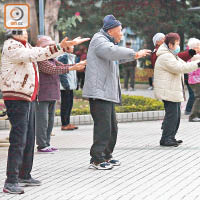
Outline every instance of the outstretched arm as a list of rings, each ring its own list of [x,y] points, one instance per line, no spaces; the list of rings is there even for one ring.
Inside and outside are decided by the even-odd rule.
[[[151,52],[151,50],[146,49],[136,52],[132,49],[123,47],[119,47],[118,45],[115,45],[112,43],[103,38],[101,38],[101,43],[95,47],[95,51],[97,55],[98,56],[104,59],[110,60],[113,61],[118,61],[121,63],[133,61],[133,60],[141,58],[150,54]]]
[[[19,42],[15,40],[7,40],[4,45],[3,52],[4,55],[8,57],[8,59],[12,62],[18,63],[25,62],[34,62],[46,60],[48,59],[57,57],[59,55],[64,53],[66,48],[67,50],[70,46],[77,45],[89,40],[89,38],[85,38],[81,39],[80,37],[73,39],[75,40],[70,41],[69,42],[67,37],[63,39],[60,44],[55,45],[46,47],[47,48],[37,47],[33,47],[27,48]]]
[[[59,65],[56,65],[56,63],[54,65],[51,61],[47,60],[44,60],[46,61],[42,61],[38,62],[39,71],[47,74],[58,74],[56,75],[67,73],[69,72],[69,67],[74,65],[65,64],[65,65],[59,62]],[[56,62],[58,61],[54,61]]]
[[[119,47],[118,45],[115,45],[109,41],[103,38],[102,37],[100,42],[95,48],[96,55],[104,59],[113,61],[117,61],[125,59],[134,59],[135,54],[134,50],[123,47]]]

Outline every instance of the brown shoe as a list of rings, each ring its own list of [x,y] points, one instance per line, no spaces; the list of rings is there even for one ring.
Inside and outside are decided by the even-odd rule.
[[[78,129],[78,127],[72,124],[69,124],[71,128],[76,129]]]
[[[71,127],[69,123],[67,126],[63,126],[62,125],[61,130],[70,131],[68,130],[73,130],[75,129]]]

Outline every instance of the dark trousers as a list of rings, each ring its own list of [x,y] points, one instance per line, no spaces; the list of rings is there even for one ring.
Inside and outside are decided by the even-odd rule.
[[[200,117],[200,84],[192,84],[190,85],[194,93],[195,99],[192,109],[191,113],[189,117],[189,119],[194,119],[192,118]]]
[[[148,78],[149,82],[149,86],[152,87],[153,87],[153,77],[150,77]]]
[[[61,90],[61,110],[60,115],[61,113],[61,118],[62,126],[68,126],[66,125],[70,124],[70,116],[73,105],[73,90]]]
[[[127,89],[128,89],[129,77],[130,79],[130,84],[131,88],[134,88],[135,82],[135,67],[130,67],[132,68],[126,67],[123,68],[124,72],[124,88]]]
[[[77,91],[79,88],[79,86],[82,90],[83,88],[83,87],[85,79],[85,72],[77,72]]]
[[[94,121],[93,138],[93,144],[90,151],[91,158],[91,162],[101,163],[108,159],[112,158],[112,153],[114,149],[116,143],[118,130],[116,117],[115,108],[115,104],[111,102],[102,100],[95,99],[95,100],[91,99],[89,100],[90,106],[90,110],[92,117]]]
[[[34,149],[35,139],[35,102],[19,101],[9,100],[5,100],[5,103],[9,120],[11,124],[11,128],[10,132],[9,139],[10,144],[8,152],[7,169],[7,178],[6,183],[17,183],[19,177],[23,179],[27,179],[31,178],[30,171],[31,173],[33,162]]]
[[[189,98],[187,102],[185,111],[190,112],[191,112],[195,99],[193,90],[192,89],[189,84],[186,84],[188,89],[189,94]]]
[[[164,141],[170,139],[175,139],[175,136],[178,130],[180,122],[181,111],[180,108],[180,102],[172,102],[163,100],[164,104],[165,111],[165,115],[164,120],[162,124],[162,129],[163,129],[161,141]]]
[[[56,103],[55,99],[53,102],[53,100],[51,101],[41,101],[36,103],[36,144],[38,145],[37,149],[42,149],[46,147],[50,146],[50,142],[51,134],[53,129],[55,112]]]

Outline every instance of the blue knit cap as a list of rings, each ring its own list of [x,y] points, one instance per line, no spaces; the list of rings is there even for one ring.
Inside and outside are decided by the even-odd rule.
[[[116,19],[113,15],[108,15],[104,17],[103,24],[103,30],[106,31],[110,29],[114,28],[121,25],[121,22],[117,20]]]

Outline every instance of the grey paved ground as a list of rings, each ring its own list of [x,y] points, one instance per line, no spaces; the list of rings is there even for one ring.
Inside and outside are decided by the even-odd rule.
[[[149,85],[145,84],[137,84],[135,85],[135,89],[134,91],[130,90],[126,91],[128,90],[122,89],[122,93],[125,94],[140,96],[142,96],[154,98],[154,95],[153,90],[149,90],[148,87],[149,89]],[[123,84],[121,85],[122,87],[123,88]]]
[[[0,200],[17,200],[21,199],[26,200],[113,200],[139,200],[141,199],[152,200],[156,199],[161,200],[169,199],[170,200],[189,200],[200,199],[200,148],[199,143],[200,139],[199,128],[199,123],[190,123],[186,120],[182,119],[178,137],[184,140],[184,144],[176,148],[160,147],[158,143],[161,131],[160,132],[161,121],[144,122],[124,123],[119,124],[119,136],[114,156],[122,161],[122,165],[110,171],[97,171],[88,169],[89,159],[89,149],[92,142],[92,126],[80,126],[79,130],[67,132],[61,132],[59,127],[53,129],[57,136],[52,137],[52,144],[60,148],[60,152],[49,155],[39,154],[35,153],[34,165],[32,174],[34,178],[38,178],[43,182],[43,186],[25,188],[25,194],[21,195],[8,195],[0,192]],[[7,148],[0,148],[0,187],[2,188],[5,177],[6,160]],[[6,135],[9,131],[1,131],[0,134]]]
[[[144,122],[124,123],[119,124],[119,135],[117,145],[114,154],[115,158],[120,159],[122,163],[121,167],[116,167],[110,171],[97,171],[88,169],[89,159],[89,149],[92,143],[92,126],[80,126],[79,130],[67,132],[61,132],[59,127],[54,128],[54,132],[57,136],[52,137],[52,144],[60,149],[59,153],[46,155],[35,153],[34,164],[32,175],[42,181],[42,186],[36,187],[25,188],[25,194],[21,195],[10,195],[2,193],[2,189],[5,178],[7,148],[0,148],[0,200],[96,200],[158,200],[196,200],[200,200],[200,144],[199,123],[189,123],[186,119],[182,119],[178,137],[184,140],[184,144],[176,148],[161,148],[159,145],[161,121]],[[136,91],[130,92],[122,92],[127,94],[153,97],[153,92],[150,90],[136,88]],[[5,138],[8,134],[8,130],[2,130],[0,133],[0,138]],[[182,103],[182,111],[184,111],[185,103]]]

